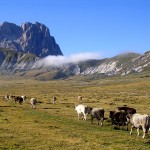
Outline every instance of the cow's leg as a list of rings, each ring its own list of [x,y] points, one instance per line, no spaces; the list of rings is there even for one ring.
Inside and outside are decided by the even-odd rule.
[[[130,135],[132,135],[132,132],[134,125],[131,126]]]
[[[80,114],[78,112],[78,119],[80,119]]]
[[[97,119],[98,120],[98,124],[99,126],[99,121],[101,120]]]
[[[101,127],[103,124],[104,119],[102,117],[101,119]]]
[[[86,120],[86,114],[84,114],[84,120]]]
[[[33,105],[33,109],[37,108],[36,107],[36,105]]]
[[[141,138],[145,138],[145,132],[143,132],[143,137]]]
[[[112,122],[112,126],[114,124],[113,119],[111,120]]]
[[[93,124],[93,117],[91,115],[91,124]]]
[[[118,125],[120,131],[120,125],[118,120],[117,124],[118,122],[117,126]]]
[[[143,131],[143,137],[141,138],[145,138],[146,128],[142,127]]]
[[[139,136],[139,127],[137,127],[137,136]]]
[[[126,130],[128,131],[128,123],[126,126]]]

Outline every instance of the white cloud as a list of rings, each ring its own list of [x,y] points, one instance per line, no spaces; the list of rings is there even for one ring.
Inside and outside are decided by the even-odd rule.
[[[101,56],[97,53],[93,53],[85,52],[87,53],[72,54],[74,55],[66,56],[48,56],[40,60],[39,63],[40,65],[49,66],[58,66],[69,63],[77,63],[79,62],[88,60],[93,59],[99,59],[100,57]]]

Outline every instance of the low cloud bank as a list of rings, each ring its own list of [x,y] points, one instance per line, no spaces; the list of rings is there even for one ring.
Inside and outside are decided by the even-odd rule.
[[[50,66],[58,66],[69,63],[76,63],[74,64],[84,61],[94,59],[99,59],[100,57],[101,56],[97,53],[90,53],[86,52],[88,53],[83,53],[75,54],[68,56],[48,56],[44,58],[39,61],[39,65]]]

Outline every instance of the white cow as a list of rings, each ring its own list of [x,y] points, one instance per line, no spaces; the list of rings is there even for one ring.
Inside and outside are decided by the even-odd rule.
[[[135,113],[136,114],[131,114],[127,115],[127,122],[132,124],[130,132],[131,135],[132,133],[133,127],[136,127],[137,129],[137,136],[139,136],[139,128],[142,127],[143,131],[143,137],[142,138],[146,137],[145,136],[145,133],[147,133],[150,127],[150,117],[149,116],[145,114],[143,115]]]
[[[82,100],[82,96],[78,96],[77,98],[80,102]]]
[[[36,105],[37,101],[36,98],[31,98],[30,103],[33,109],[37,108],[36,107]]]
[[[5,100],[9,100],[9,95],[8,94],[4,96],[4,98]]]
[[[80,104],[75,106],[75,110],[76,110],[78,115],[78,119],[80,119],[80,114],[84,115],[83,116],[83,120],[86,120],[88,114],[90,114],[91,110],[91,108],[86,106],[87,105]]]

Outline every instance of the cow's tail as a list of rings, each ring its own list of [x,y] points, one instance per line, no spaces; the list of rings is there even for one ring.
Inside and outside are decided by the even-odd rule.
[[[146,120],[145,124],[146,134],[150,128],[150,117],[148,116],[146,116]]]

